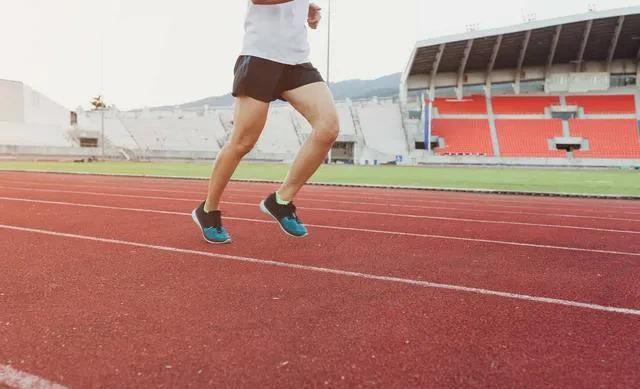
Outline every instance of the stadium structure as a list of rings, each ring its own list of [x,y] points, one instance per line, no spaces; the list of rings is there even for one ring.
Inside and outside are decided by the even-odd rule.
[[[476,31],[417,42],[403,75],[398,98],[337,102],[342,133],[327,160],[333,162],[364,164],[470,164],[568,166],[640,166],[640,6],[595,12],[485,31]],[[91,156],[130,160],[213,159],[227,140],[233,127],[232,107],[204,107],[197,109],[147,109],[125,112],[113,107],[102,110],[70,112],[22,83],[0,80],[0,154],[11,157],[32,156],[68,157]],[[261,161],[290,161],[312,130],[307,121],[285,104],[272,106],[264,134],[248,158]]]
[[[411,159],[420,162],[561,165],[637,165],[640,158],[640,24],[640,6],[621,9],[589,13],[486,31],[477,31],[418,42],[402,78],[401,98],[407,124],[414,118],[409,137],[415,148]],[[411,91],[423,93],[421,120],[415,120],[416,112],[411,110],[408,96]]]

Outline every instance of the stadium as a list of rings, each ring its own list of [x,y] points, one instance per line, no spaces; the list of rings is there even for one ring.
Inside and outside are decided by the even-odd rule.
[[[207,245],[193,225],[194,208],[207,194],[211,166],[234,134],[234,105],[201,101],[179,105],[122,109],[95,97],[90,108],[69,109],[22,80],[0,80],[0,388],[37,389],[126,388],[515,388],[640,388],[640,172],[640,5],[571,15],[484,30],[471,26],[465,32],[415,41],[390,93],[377,85],[370,94],[335,99],[341,131],[321,167],[295,201],[311,234],[303,240],[284,235],[258,208],[264,195],[277,190],[298,152],[315,132],[310,123],[287,102],[272,103],[263,133],[236,172],[221,201],[225,224],[234,234],[233,245]]]
[[[425,92],[425,114],[418,127],[426,129],[422,133],[411,126],[410,140],[414,140],[417,147],[428,151],[415,156],[417,161],[429,161],[434,154],[441,163],[482,163],[533,164],[567,166],[637,166],[640,155],[640,143],[638,135],[640,96],[640,51],[637,34],[640,28],[640,8],[598,12],[544,21],[534,21],[518,26],[488,31],[474,31],[460,35],[418,42],[403,77],[402,93],[404,106],[408,106],[408,93],[414,91]]]
[[[329,157],[331,161],[360,165],[394,163],[409,165],[430,164],[476,164],[554,166],[635,167],[640,165],[639,106],[640,8],[595,12],[552,20],[537,21],[490,31],[478,31],[417,42],[403,75],[398,98],[338,101],[341,134]],[[115,108],[70,112],[20,82],[0,81],[2,101],[0,120],[7,130],[0,142],[3,155],[72,157],[95,156],[129,160],[211,160],[225,143],[233,127],[231,107],[169,108],[122,112]],[[288,162],[312,131],[307,121],[288,105],[273,107],[263,135],[248,160]]]

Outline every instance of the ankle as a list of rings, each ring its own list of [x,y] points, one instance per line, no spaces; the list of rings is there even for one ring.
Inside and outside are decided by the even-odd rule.
[[[276,191],[275,195],[276,201],[279,205],[287,205],[292,202],[289,200],[282,198],[278,191],[277,193]]]
[[[210,207],[208,203],[209,202],[205,202],[204,207],[204,211],[205,213],[209,213],[214,212],[219,210],[218,207]]]

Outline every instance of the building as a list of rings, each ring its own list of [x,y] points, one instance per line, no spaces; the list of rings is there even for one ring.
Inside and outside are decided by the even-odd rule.
[[[581,166],[640,166],[640,6],[599,12],[594,12],[485,31],[476,31],[417,42],[403,76],[400,95],[411,144],[415,147],[411,157],[417,162]],[[424,96],[417,107],[410,97],[412,93]]]

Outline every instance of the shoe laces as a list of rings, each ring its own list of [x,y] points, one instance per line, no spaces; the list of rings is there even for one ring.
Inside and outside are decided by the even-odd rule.
[[[288,203],[290,204],[285,205],[286,209],[288,213],[287,217],[296,221],[296,222],[300,222],[300,220],[296,212],[297,209],[293,202]]]
[[[224,232],[223,228],[221,226],[219,227],[210,227],[206,229],[209,230],[214,230],[218,233],[220,234]]]
[[[223,231],[221,213],[219,212],[214,212],[208,213],[204,213],[206,221],[210,226],[208,229],[215,229],[217,233],[222,233]]]

